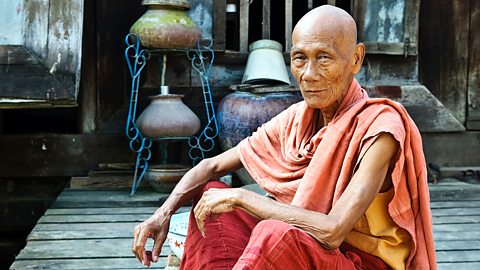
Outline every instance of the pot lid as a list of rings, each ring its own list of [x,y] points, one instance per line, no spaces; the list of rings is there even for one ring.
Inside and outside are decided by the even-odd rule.
[[[188,9],[190,9],[190,4],[188,0],[142,0],[142,5],[160,5],[167,6],[178,7]]]

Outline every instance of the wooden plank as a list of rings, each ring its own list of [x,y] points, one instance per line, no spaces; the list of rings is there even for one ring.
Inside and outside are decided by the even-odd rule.
[[[478,224],[480,223],[480,216],[478,215],[474,215],[460,216],[454,215],[456,216],[433,216],[433,223],[436,224],[465,224],[469,223]]]
[[[242,52],[248,52],[249,39],[249,0],[240,0],[240,31],[239,29],[240,35],[240,42],[239,51]]]
[[[59,209],[53,208],[48,209],[43,216],[60,215],[86,215],[103,214],[107,213],[119,215],[128,214],[152,214],[158,207],[121,207],[117,208],[114,207],[110,208],[63,208]]]
[[[462,231],[476,232],[480,231],[480,226],[477,225],[479,224],[435,224],[434,227],[434,233],[438,233],[439,234]]]
[[[146,269],[137,259],[131,258],[90,258],[88,259],[54,259],[40,260],[36,259],[28,260],[18,260],[14,262],[10,269],[13,270],[23,270],[46,269],[51,270],[55,269],[72,270],[81,270],[104,269]],[[151,265],[149,269],[163,269],[166,265],[167,261],[166,257],[160,257],[159,262]]]
[[[445,216],[453,217],[456,216],[474,216],[480,220],[480,217],[478,217],[480,214],[480,207],[470,207],[468,208],[448,208],[436,209],[432,210],[432,215],[436,217]]]
[[[23,135],[4,135],[0,136],[0,149],[2,149],[2,155],[0,155],[0,164],[2,164],[2,177],[30,177],[34,174],[36,177],[53,176],[60,176],[64,177],[78,175],[87,175],[89,171],[97,168],[99,163],[107,163],[128,162],[133,159],[133,153],[129,148],[128,143],[124,135],[120,134],[34,134],[27,134]]]
[[[133,232],[134,227],[139,224],[135,222],[127,223],[119,223],[118,224],[112,223],[74,223],[68,225],[68,231],[93,231],[97,230],[109,232],[112,232],[116,230],[125,231],[129,230]],[[57,231],[66,230],[65,225],[61,224],[37,224],[31,232],[42,231]],[[103,238],[108,238],[109,236],[108,234]]]
[[[40,64],[40,60],[27,50],[24,46],[20,45],[0,45],[0,65],[7,65],[4,70],[6,70],[9,65],[35,65]]]
[[[25,22],[24,33],[24,43],[27,48],[31,50],[42,59],[46,59],[48,49],[47,45],[49,34],[48,36],[49,28],[49,12],[50,0],[32,0],[30,1],[24,1],[24,11],[25,13],[24,18]]]
[[[468,51],[468,62],[469,60],[468,69],[468,115],[467,128],[469,129],[480,130],[480,59],[480,36],[476,33],[480,24],[480,2],[472,0],[470,3],[470,21]]]
[[[133,238],[121,238],[119,239],[78,239],[74,241],[68,240],[42,241],[29,241],[24,249],[19,254],[16,258],[18,260],[43,259],[74,259],[87,258],[91,259],[96,258],[134,258],[134,255],[131,250]],[[171,253],[168,244],[163,246],[161,253],[161,256],[166,256]],[[153,241],[148,241],[146,247],[150,251],[153,246]]]
[[[448,262],[444,263],[439,263],[437,264],[438,270],[453,270],[451,269],[460,270],[465,270],[480,269],[480,262],[457,262],[451,263]]]
[[[61,209],[51,208],[46,211],[44,215],[46,216],[55,215],[82,215],[107,214],[105,213],[118,215],[127,214],[152,214],[159,208],[155,207],[114,207],[110,208],[69,208]],[[190,211],[191,207],[182,207],[175,213],[180,213]]]
[[[437,229],[438,225],[434,225],[434,235],[435,241],[458,240],[474,240],[479,241],[480,239],[480,231],[452,231],[446,232],[438,231]]]
[[[213,29],[213,35],[214,41],[213,48],[216,50],[225,50],[226,42],[226,0],[217,0],[213,2],[214,7],[213,22],[214,22]]]
[[[430,206],[433,211],[437,211],[437,209],[454,208],[463,208],[461,209],[468,208],[475,208],[480,207],[480,200],[475,200],[477,201],[438,201],[430,202]]]
[[[477,240],[471,240],[451,241],[446,241],[436,240],[435,243],[435,247],[437,252],[440,251],[450,251],[448,250],[458,251],[462,250],[463,251],[475,251],[475,250],[480,253],[480,247]],[[480,260],[480,256],[477,258],[479,262]]]
[[[437,257],[437,261],[438,263],[449,262],[480,262],[480,256],[478,256],[479,252],[478,250],[465,250],[460,251],[440,251],[436,252]]]
[[[270,39],[271,25],[270,20],[271,22],[271,13],[270,15],[271,5],[270,0],[263,0],[262,3],[263,3],[262,14],[262,38],[265,39]]]
[[[292,21],[293,17],[293,0],[285,0],[285,52],[290,52],[292,45],[292,39],[291,41],[292,35],[293,25]]]
[[[63,224],[76,223],[108,223],[131,222],[138,222],[138,223],[142,222],[151,216],[151,214],[124,214],[120,215],[65,215],[43,216],[38,221],[39,224],[46,223],[59,223]]]

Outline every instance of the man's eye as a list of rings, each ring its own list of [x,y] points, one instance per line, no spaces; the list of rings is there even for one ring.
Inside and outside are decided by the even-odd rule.
[[[330,59],[331,58],[327,55],[323,54],[321,55],[320,56],[319,54],[318,59],[322,59],[322,60],[326,59]]]

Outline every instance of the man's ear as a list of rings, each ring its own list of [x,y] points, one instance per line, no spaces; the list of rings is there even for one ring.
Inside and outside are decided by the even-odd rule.
[[[361,69],[365,54],[365,47],[363,43],[358,43],[355,47],[354,54],[353,54],[352,73],[355,75],[359,73],[360,69]]]

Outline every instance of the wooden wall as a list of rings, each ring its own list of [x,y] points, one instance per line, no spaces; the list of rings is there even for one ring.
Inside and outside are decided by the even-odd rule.
[[[456,118],[466,125],[468,129],[480,129],[480,55],[479,51],[480,37],[477,33],[480,29],[480,2],[476,0],[422,0],[420,11],[420,51],[419,67],[420,79],[443,104],[452,111]]]

